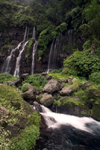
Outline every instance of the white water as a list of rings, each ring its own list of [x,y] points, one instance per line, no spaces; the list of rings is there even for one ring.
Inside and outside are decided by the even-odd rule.
[[[37,42],[36,40],[33,46],[32,58],[32,62],[31,75],[35,74],[34,73],[34,69],[35,61],[35,56],[37,49]]]
[[[25,42],[27,37],[27,31],[28,33],[27,28],[27,26],[25,30],[23,42]]]
[[[11,68],[10,64],[13,56],[16,50],[19,50],[21,46],[22,42],[20,43],[19,43],[17,47],[14,49],[13,48],[10,54],[6,59],[2,67],[1,73],[7,72],[5,73],[10,73]]]
[[[36,30],[35,32],[35,27],[33,27],[33,33],[32,38],[35,39],[35,34]]]
[[[53,49],[53,41],[50,48],[49,58],[48,65],[47,73],[49,73],[51,71],[50,66],[51,60]]]
[[[62,35],[58,36],[57,36],[54,43],[54,41],[53,41],[50,48],[49,58],[48,63],[48,67],[46,72],[49,73],[49,72],[55,70],[53,69],[57,69],[58,65],[57,67],[58,63],[58,60],[57,60],[60,48],[61,48],[61,43]]]
[[[19,77],[20,69],[20,62],[22,54],[25,49],[26,46],[28,42],[27,40],[23,45],[21,50],[20,50],[19,54],[17,58],[15,69],[14,74],[14,76]]]
[[[62,125],[70,125],[76,128],[87,132],[91,132],[92,133],[94,129],[94,126],[92,131],[92,128],[89,128],[85,125],[88,123],[94,124],[95,127],[95,125],[98,126],[100,129],[100,122],[94,120],[94,119],[86,117],[78,117],[70,115],[61,114],[57,113],[55,113],[51,111],[47,108],[46,107],[41,105],[42,109],[43,112],[41,114],[44,118],[49,129],[50,128],[58,128]]]

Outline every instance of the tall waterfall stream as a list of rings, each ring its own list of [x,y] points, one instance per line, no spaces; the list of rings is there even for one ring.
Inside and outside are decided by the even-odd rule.
[[[35,148],[35,150],[100,150],[100,122],[94,120],[94,119],[86,117],[78,117],[70,115],[61,114],[52,112],[47,108],[44,106],[39,106],[42,108],[42,112],[40,112],[44,119],[48,127],[46,129],[42,129],[41,132],[40,139],[39,139]]]

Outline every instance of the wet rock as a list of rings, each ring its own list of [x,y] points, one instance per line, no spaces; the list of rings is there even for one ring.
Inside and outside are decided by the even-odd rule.
[[[59,82],[57,80],[53,79],[52,79],[44,86],[43,91],[48,93],[52,93],[58,91],[59,91],[60,87]]]
[[[61,80],[61,82],[66,83],[68,83],[68,79],[65,79]]]
[[[4,84],[12,86],[17,86],[22,82],[20,81],[22,80],[18,79],[14,81],[6,81]]]
[[[40,90],[38,88],[31,85],[30,85],[27,87],[27,91],[22,94],[22,97],[27,101],[31,101],[29,100],[34,101],[36,98],[36,94],[37,96],[40,92]]]
[[[26,73],[21,75],[20,80],[23,80],[30,75],[28,74],[30,73]]]
[[[49,106],[53,103],[54,99],[51,94],[44,93],[42,96],[41,100],[40,98],[40,103],[46,106]]]

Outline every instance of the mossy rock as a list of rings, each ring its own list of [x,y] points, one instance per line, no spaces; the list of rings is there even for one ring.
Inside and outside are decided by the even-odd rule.
[[[19,91],[13,87],[2,84],[0,87],[0,134],[0,148],[3,150],[3,149],[12,150],[20,150],[25,149],[29,150],[35,146],[36,142],[36,141],[39,137],[39,127],[40,117],[39,113],[31,108],[29,104],[24,101],[21,96]],[[26,134],[26,135],[24,134],[25,132]],[[21,142],[18,141],[20,140]],[[27,140],[26,138],[27,136]]]

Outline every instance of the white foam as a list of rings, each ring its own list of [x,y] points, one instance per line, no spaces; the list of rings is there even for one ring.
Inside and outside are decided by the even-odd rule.
[[[62,125],[66,125],[67,124],[72,126],[78,129],[83,130],[88,132],[92,132],[92,129],[89,128],[85,125],[88,123],[92,123],[97,124],[100,128],[100,122],[95,121],[95,120],[90,117],[91,118],[87,117],[78,117],[70,115],[61,114],[52,112],[47,108],[43,106],[41,106],[43,111],[41,114],[42,115],[43,115],[47,125],[48,125],[48,128],[58,128]]]

